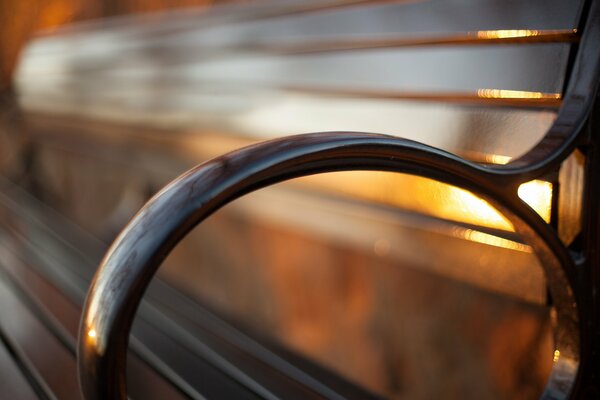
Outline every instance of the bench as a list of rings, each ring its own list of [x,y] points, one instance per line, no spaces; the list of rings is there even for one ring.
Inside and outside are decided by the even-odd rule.
[[[436,214],[439,204],[420,210],[418,201],[390,204],[410,211],[401,223],[422,226],[432,243],[451,243],[463,250],[447,265],[419,267],[476,287],[538,304],[547,302],[547,286],[556,318],[552,371],[542,398],[593,398],[598,392],[598,325],[594,292],[597,285],[597,189],[593,106],[598,78],[598,3],[512,2],[506,15],[491,1],[482,3],[473,11],[468,2],[426,4],[316,1],[303,4],[291,2],[269,7],[233,6],[198,15],[182,13],[159,23],[142,17],[76,26],[36,40],[26,49],[15,80],[30,143],[19,150],[31,157],[21,178],[34,197],[9,181],[2,181],[3,220],[11,221],[2,240],[4,277],[16,305],[33,314],[30,330],[42,331],[70,361],[63,380],[36,358],[40,353],[7,324],[1,326],[14,371],[35,371],[26,376],[39,396],[77,397],[74,358],[77,319],[91,276],[106,247],[91,236],[110,242],[132,211],[193,160],[282,134],[345,129],[341,132],[295,136],[258,143],[199,165],[168,185],[147,203],[108,250],[89,292],[79,332],[79,371],[85,398],[125,398],[127,385],[133,397],[368,397],[376,394],[267,339],[259,339],[225,318],[203,308],[161,279],[147,293],[132,335],[133,356],[128,365],[128,386],[125,373],[128,338],[135,312],[157,268],[174,246],[198,223],[235,198],[280,181],[316,173],[347,170],[381,170],[423,176],[471,191],[499,210],[514,231],[499,223],[469,219],[472,214]],[[252,213],[290,197],[290,204],[298,204],[297,191],[348,192],[352,198],[377,203],[367,192],[335,178],[284,189],[246,206]],[[535,178],[552,184],[553,202],[546,217],[535,212],[519,196],[521,186]],[[505,281],[465,256],[487,251],[507,266]],[[384,185],[420,188],[417,178],[403,176]],[[491,237],[500,239],[512,252],[489,251]],[[544,274],[521,268],[531,262],[533,248]],[[58,206],[79,224],[78,228],[42,203]],[[420,265],[419,251],[404,247],[402,256]],[[375,254],[390,251],[386,242],[375,242]],[[60,173],[61,167],[74,170],[68,183]],[[183,269],[178,279],[182,286],[190,269]],[[109,191],[100,195],[92,189],[96,184]],[[350,238],[341,228],[331,236]],[[387,135],[348,132],[373,130]],[[431,195],[415,189],[414,198]],[[579,187],[573,175],[585,175]],[[409,240],[414,230],[397,239]],[[102,169],[90,166],[101,159]],[[357,242],[374,240],[351,237]]]

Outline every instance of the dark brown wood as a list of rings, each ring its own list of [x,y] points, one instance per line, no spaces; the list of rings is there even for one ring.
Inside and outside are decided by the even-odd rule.
[[[39,399],[39,396],[33,388],[31,384],[26,378],[23,369],[19,368],[18,361],[13,358],[6,343],[0,334],[0,393],[7,398],[27,400]]]
[[[462,34],[424,37],[403,37],[399,38],[389,37],[378,39],[349,39],[310,41],[290,41],[290,43],[255,45],[239,48],[243,50],[262,52],[268,52],[280,54],[301,54],[340,51],[370,50],[384,48],[399,48],[433,46],[485,46],[493,44],[501,45],[543,43],[576,43],[579,39],[576,29],[564,30],[506,30],[470,32]]]

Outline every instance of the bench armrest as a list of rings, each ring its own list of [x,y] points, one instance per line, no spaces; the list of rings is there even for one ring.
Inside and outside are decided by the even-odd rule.
[[[572,260],[552,229],[516,195],[521,176],[510,172],[507,166],[487,167],[466,161],[449,153],[412,141],[384,135],[356,133],[319,133],[287,137],[253,145],[206,162],[188,171],[164,188],[143,207],[117,238],[103,259],[89,291],[80,327],[78,363],[83,393],[86,399],[127,399],[125,368],[129,333],[136,310],[149,283],[161,263],[180,240],[195,226],[224,205],[249,192],[289,179],[319,173],[347,170],[378,170],[408,173],[432,178],[467,189],[484,198],[501,211],[538,255],[544,268],[557,312],[556,350],[554,368],[545,394],[546,398],[565,398],[570,391],[577,371],[579,351],[578,316],[577,302],[571,289],[575,274]]]

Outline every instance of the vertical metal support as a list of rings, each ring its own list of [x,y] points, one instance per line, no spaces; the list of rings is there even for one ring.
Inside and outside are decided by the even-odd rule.
[[[583,203],[581,252],[584,260],[581,264],[579,287],[583,300],[581,305],[583,313],[587,318],[581,323],[581,350],[580,379],[572,398],[591,399],[600,399],[600,115],[600,102],[597,98],[591,120],[588,125],[589,142],[586,149],[585,184]]]

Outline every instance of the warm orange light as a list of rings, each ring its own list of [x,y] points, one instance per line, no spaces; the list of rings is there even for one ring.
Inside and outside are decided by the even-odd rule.
[[[497,89],[477,89],[477,96],[481,98],[502,99],[561,99],[561,93],[546,93],[542,92],[522,91],[515,90]]]
[[[466,190],[430,179],[410,175],[380,172],[355,171],[332,174],[323,174],[306,178],[300,181],[314,188],[340,193],[367,200],[390,205],[400,208],[448,220],[456,221],[489,228],[514,231],[513,225],[487,201]],[[535,180],[521,185],[518,190],[519,197],[533,208],[546,222],[550,221],[552,194],[552,183],[539,180]],[[472,241],[523,251],[529,251],[528,247],[516,242],[480,232],[463,230],[456,235]],[[509,162],[510,158],[505,156],[498,156],[494,158],[490,157],[490,161],[497,163]],[[385,253],[384,241],[375,246],[374,251],[378,254]]]
[[[515,38],[524,37],[537,36],[542,32],[538,30],[530,30],[522,29],[520,30],[493,30],[477,31],[477,37],[481,39]]]
[[[560,352],[559,350],[555,350],[554,352],[553,361],[555,363],[559,360],[560,356]]]
[[[487,163],[504,165],[508,163],[512,158],[513,157],[500,155],[492,154],[488,154],[486,155],[485,156],[485,160]]]
[[[528,30],[530,29],[519,29],[517,30],[487,30],[477,31],[477,37],[480,39],[494,39],[517,38],[523,38],[535,36],[544,35],[550,33],[558,32],[558,31]],[[577,29],[573,29],[570,31],[566,30],[564,31],[560,31],[562,33],[570,33],[574,34],[577,33]]]
[[[88,332],[88,336],[91,338],[95,338],[96,336],[97,335],[95,330],[94,329],[90,329]]]
[[[532,251],[530,247],[521,243],[472,229],[466,229],[458,228],[453,231],[453,236],[469,240],[475,242],[493,246],[511,249],[524,252],[530,252]]]
[[[546,222],[550,222],[551,210],[552,192],[553,186],[550,182],[539,180],[535,180],[521,184],[518,190],[518,196],[537,212]]]

